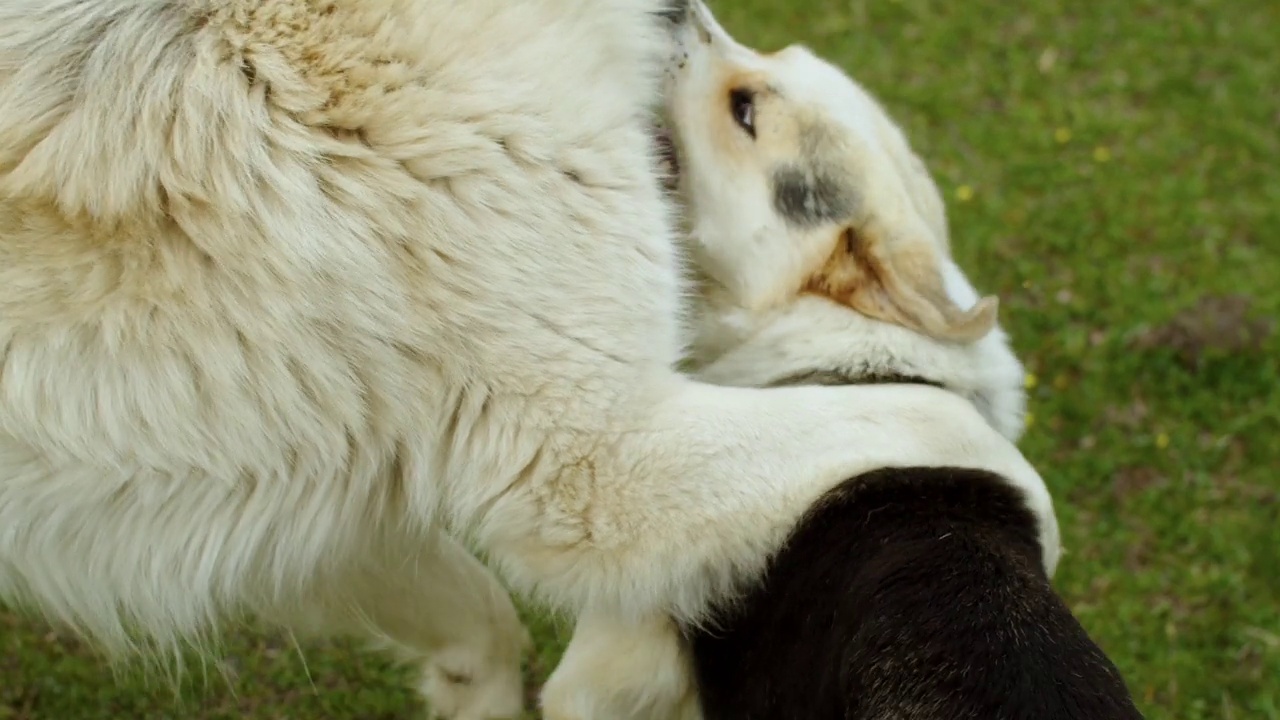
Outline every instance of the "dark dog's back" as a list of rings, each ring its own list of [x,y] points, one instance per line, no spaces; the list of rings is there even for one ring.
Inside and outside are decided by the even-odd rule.
[[[989,472],[940,468],[903,468],[874,472],[846,481],[813,508],[772,563],[765,580],[713,626],[689,633],[706,720],[1089,720],[1141,718],[1117,670],[1055,594],[1043,570],[1036,521],[1017,491]]]

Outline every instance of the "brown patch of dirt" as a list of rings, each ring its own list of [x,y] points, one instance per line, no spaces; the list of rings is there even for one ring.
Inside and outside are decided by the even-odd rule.
[[[1131,540],[1124,549],[1124,568],[1131,573],[1141,572],[1150,568],[1153,560],[1157,556],[1155,534],[1144,526],[1138,529]]]
[[[1121,468],[1113,477],[1112,488],[1115,499],[1121,503],[1151,488],[1164,485],[1168,480],[1154,468],[1143,466]]]
[[[1130,429],[1144,427],[1149,414],[1149,409],[1146,403],[1140,398],[1134,398],[1130,404],[1122,406],[1110,406],[1103,409],[1103,416],[1107,423]]]
[[[1275,320],[1257,316],[1253,311],[1252,297],[1242,294],[1207,295],[1181,311],[1168,322],[1139,332],[1133,339],[1133,347],[1144,350],[1162,347],[1172,349],[1181,363],[1188,368],[1199,368],[1208,356],[1259,352],[1275,330]]]

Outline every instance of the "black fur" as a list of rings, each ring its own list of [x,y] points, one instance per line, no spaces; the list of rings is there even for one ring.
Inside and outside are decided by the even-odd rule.
[[[850,373],[836,370],[806,370],[779,378],[762,386],[764,387],[805,386],[839,386],[853,384],[918,384],[944,388],[943,384],[917,376],[888,372],[879,373],[867,372]]]
[[[813,507],[772,562],[762,582],[706,629],[686,628],[706,720],[1129,720],[1141,718],[1117,669],[1090,638],[1056,594],[1042,568],[1036,520],[1018,491],[990,472],[944,468],[890,468],[849,479]]]
[[[690,0],[664,0],[660,4],[660,8],[655,14],[670,22],[678,24],[683,23],[688,17],[691,5]]]
[[[808,169],[793,165],[785,165],[774,170],[771,179],[774,209],[788,223],[798,227],[809,227],[846,221],[856,213],[857,199],[855,194],[839,176],[816,168]]]

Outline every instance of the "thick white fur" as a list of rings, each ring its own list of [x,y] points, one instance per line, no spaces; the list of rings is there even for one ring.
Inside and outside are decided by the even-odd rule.
[[[681,144],[680,191],[687,204],[695,256],[708,279],[695,303],[692,367],[698,379],[725,385],[761,386],[816,369],[853,377],[914,375],[936,382],[976,405],[984,418],[1012,444],[1023,432],[1024,372],[999,326],[972,344],[941,342],[898,325],[875,320],[824,297],[780,291],[786,280],[812,271],[818,255],[805,251],[812,228],[796,229],[774,214],[767,195],[767,181],[723,155],[736,149],[714,134],[721,126],[706,116],[729,111],[718,77],[748,69],[780,90],[791,110],[821,117],[835,133],[868,139],[860,156],[864,165],[848,169],[860,197],[867,198],[866,222],[883,222],[891,231],[905,233],[927,227],[949,297],[964,309],[978,302],[978,292],[951,258],[943,202],[932,179],[890,116],[856,81],[799,46],[767,57],[734,42],[701,3],[696,3],[684,63],[673,79],[671,125]],[[701,717],[690,670],[675,624],[667,617],[629,623],[590,613],[579,619],[571,644],[543,691],[544,716],[551,720],[696,720]],[[1038,476],[1019,474],[1008,479],[1023,490],[1041,520],[1045,567],[1052,576],[1060,553],[1058,528],[1050,496]],[[957,406],[937,405],[932,412],[959,422],[980,422]],[[972,455],[965,464],[986,468],[1012,447],[1007,444],[993,456]],[[887,464],[913,464],[913,457],[891,458]],[[752,147],[739,152],[770,152]],[[907,222],[894,214],[909,212]]]
[[[784,378],[817,368],[855,377],[898,375],[920,377],[936,382],[971,401],[993,427],[1013,442],[1019,438],[1024,427],[1025,398],[1022,391],[1025,374],[1022,366],[1010,349],[1006,333],[998,327],[979,340],[969,344],[941,343],[902,327],[866,317],[818,296],[802,295],[782,306],[761,311],[736,306],[723,293],[713,292],[705,296],[700,319],[699,351],[715,358],[697,370],[698,378],[714,383],[739,386],[763,386]],[[972,304],[978,297],[962,274],[950,296],[960,304]]]
[[[670,615],[691,620],[755,572],[809,502],[844,477],[890,463],[980,465],[1033,482],[1035,470],[961,398],[938,389],[911,387],[749,389],[718,387],[680,377],[682,289],[671,212],[658,184],[648,127],[669,41],[653,19],[653,0],[0,0],[0,594],[72,624],[108,649],[172,645],[216,631],[219,619],[246,612],[306,629],[366,631],[445,668],[427,668],[429,691],[439,673],[458,682],[436,708],[463,719],[515,713],[522,631],[496,580],[458,545],[473,540],[518,587],[560,607],[631,619]]]

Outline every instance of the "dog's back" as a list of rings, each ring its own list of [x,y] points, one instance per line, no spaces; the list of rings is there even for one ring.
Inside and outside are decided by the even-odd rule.
[[[784,718],[815,720],[1068,720],[1141,718],[1118,671],[1053,591],[1041,565],[1036,520],[1017,491],[989,472],[941,468],[895,468],[851,478],[814,507],[773,562],[765,579],[716,625],[690,634],[706,720]]]
[[[661,1],[215,0],[26,0],[0,3],[0,529],[0,594],[68,620],[113,652],[199,636],[224,614],[260,610],[291,617],[299,595],[370,566],[369,548],[435,514],[446,495],[474,503],[526,463],[513,445],[537,444],[538,415],[586,417],[599,397],[634,394],[634,367],[667,367],[678,356],[678,277],[643,113],[656,95],[656,59],[668,41],[649,15]],[[415,529],[397,537],[419,553]],[[519,433],[492,429],[519,417]]]

